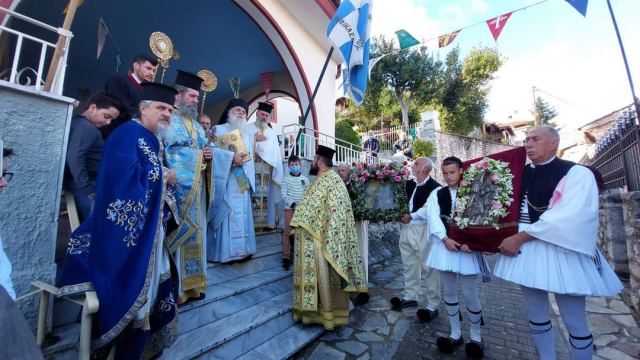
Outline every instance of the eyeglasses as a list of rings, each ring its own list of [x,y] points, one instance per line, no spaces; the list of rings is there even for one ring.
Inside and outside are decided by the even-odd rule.
[[[3,171],[2,174],[2,178],[4,178],[6,182],[10,182],[14,174],[13,172]]]

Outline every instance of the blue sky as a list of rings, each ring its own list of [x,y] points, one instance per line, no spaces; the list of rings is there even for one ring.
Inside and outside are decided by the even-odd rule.
[[[451,46],[458,45],[464,55],[475,46],[497,46],[506,61],[491,85],[490,108],[485,117],[490,121],[506,121],[511,114],[514,119],[530,118],[533,85],[542,90],[539,94],[559,111],[558,121],[567,129],[573,129],[632,102],[623,62],[605,0],[590,0],[585,19],[564,0],[550,0],[544,3],[512,14],[496,45],[485,23],[463,30]],[[372,35],[392,36],[395,30],[404,29],[420,40],[432,38],[539,1],[538,0],[378,0],[373,2]],[[625,46],[637,93],[640,97],[640,24],[637,20],[640,13],[640,0],[611,0]],[[437,49],[437,43],[432,41],[426,45],[444,59],[449,48]]]

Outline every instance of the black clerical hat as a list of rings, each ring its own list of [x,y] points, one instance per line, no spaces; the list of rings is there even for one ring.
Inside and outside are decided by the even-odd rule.
[[[162,102],[173,106],[175,102],[175,95],[179,92],[173,88],[169,86],[157,83],[142,83],[141,100],[148,100]]]
[[[227,121],[227,114],[229,110],[235,107],[240,107],[244,108],[245,112],[248,112],[248,106],[247,102],[240,98],[234,98],[229,101],[227,105],[223,111],[219,120],[218,124],[225,124]]]
[[[318,155],[320,155],[330,159],[332,159],[336,151],[328,147],[321,145],[320,144],[317,148],[316,153]]]
[[[181,70],[177,70],[177,74],[175,82],[175,85],[179,85],[199,91],[200,91],[201,85],[203,79],[195,74]]]
[[[271,113],[273,109],[273,105],[269,103],[265,102],[259,102],[258,105],[258,109],[256,110],[261,110],[267,112],[267,113]]]

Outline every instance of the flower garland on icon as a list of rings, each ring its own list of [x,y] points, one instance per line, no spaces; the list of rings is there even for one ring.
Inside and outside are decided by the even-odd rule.
[[[355,220],[368,220],[372,222],[389,222],[398,221],[401,215],[406,212],[408,201],[405,190],[405,183],[409,177],[410,173],[407,161],[401,163],[397,162],[371,163],[358,163],[352,162],[350,170],[350,182],[349,189],[354,197],[352,203]],[[374,181],[391,184],[393,190],[395,195],[395,202],[396,207],[392,209],[374,209],[365,207],[366,199],[366,192],[367,182]]]
[[[489,226],[499,230],[500,227],[499,221],[508,215],[508,208],[513,201],[513,187],[512,183],[513,177],[508,164],[505,162],[488,158],[483,159],[470,165],[465,171],[463,175],[458,192],[454,219],[457,226],[461,229],[470,226]],[[484,216],[482,223],[472,223],[471,219],[465,216],[465,211],[470,203],[471,196],[474,195],[472,189],[475,183],[486,179],[496,186],[497,190],[493,194],[490,208]],[[480,201],[475,198],[474,201]]]

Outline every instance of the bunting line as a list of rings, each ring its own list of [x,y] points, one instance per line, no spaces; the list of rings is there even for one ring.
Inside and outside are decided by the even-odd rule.
[[[446,34],[420,41],[415,44],[394,51],[385,55],[395,54],[400,52],[402,50],[419,45],[424,45],[428,42],[438,40],[439,46],[440,48],[444,47],[452,43],[457,35],[463,30],[483,24],[487,24],[491,30],[492,25],[487,22],[501,18],[500,23],[495,25],[501,29],[494,36],[494,40],[496,40],[502,30],[507,19],[515,12],[526,10],[526,9],[540,5],[549,1],[550,0],[542,0],[535,3],[518,8],[511,11],[490,19],[477,22],[463,27],[455,31],[448,32]],[[395,32],[397,34],[402,32],[403,40],[399,40],[399,42],[404,41],[408,38],[415,39],[405,30],[400,30]],[[584,2],[586,12],[586,4],[588,0],[565,0],[572,5],[576,1],[581,3]],[[442,38],[451,40],[443,46],[440,46],[441,40]]]

